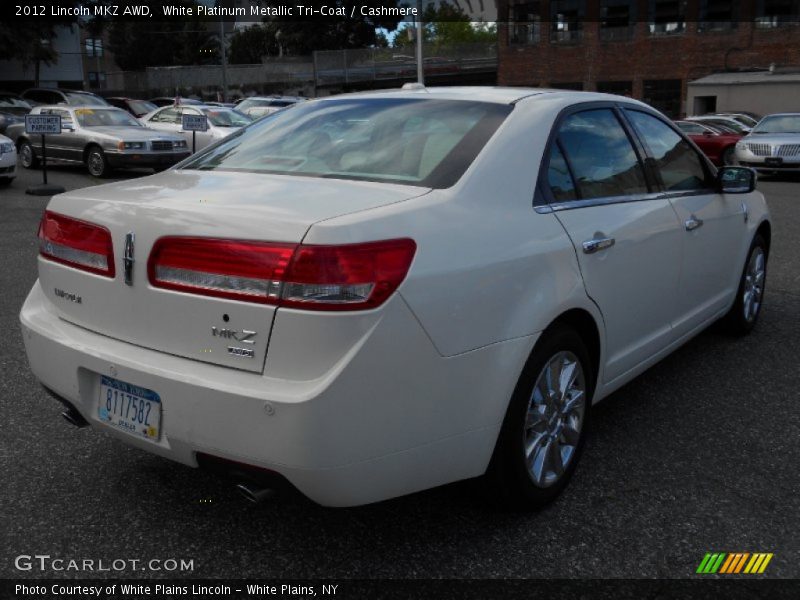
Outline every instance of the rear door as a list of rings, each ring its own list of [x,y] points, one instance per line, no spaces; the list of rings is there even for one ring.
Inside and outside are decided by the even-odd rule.
[[[602,311],[606,329],[607,360],[605,366],[605,380],[609,382],[627,372],[669,344],[673,338],[670,324],[673,317],[680,272],[681,232],[676,215],[668,200],[655,193],[641,162],[641,153],[617,108],[607,103],[594,103],[573,110],[559,119],[550,145],[547,189],[550,205],[574,244],[587,292]]]
[[[683,252],[678,312],[673,324],[678,335],[685,333],[712,317],[727,306],[738,284],[740,266],[738,260],[746,231],[746,223],[741,198],[736,195],[727,196],[716,191],[715,174],[702,157],[674,128],[658,115],[628,108],[625,112],[645,147],[665,198],[673,205],[681,223]]]

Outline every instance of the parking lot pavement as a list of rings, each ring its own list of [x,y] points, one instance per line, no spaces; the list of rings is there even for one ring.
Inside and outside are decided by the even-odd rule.
[[[46,554],[68,558],[192,559],[195,570],[170,575],[204,577],[224,576],[365,578],[484,577],[690,577],[706,552],[774,552],[766,577],[800,577],[800,540],[796,532],[800,505],[800,351],[800,178],[760,182],[774,215],[774,232],[764,312],[754,334],[738,341],[709,330],[597,406],[586,450],[570,487],[551,507],[532,515],[493,512],[475,494],[475,482],[460,483],[367,507],[337,510],[322,508],[292,494],[259,506],[246,505],[222,479],[131,449],[89,429],[75,430],[61,420],[59,406],[42,392],[27,366],[16,315],[36,275],[36,225],[47,199],[23,195],[24,186],[37,182],[38,173],[23,172],[11,188],[0,189],[0,325],[6,333],[0,352],[0,423],[0,471],[4,474],[0,495],[0,577],[80,577],[82,573],[17,572],[13,558],[21,554]],[[79,169],[53,169],[50,181],[72,188],[98,183]],[[123,571],[118,575],[155,577],[160,573]]]

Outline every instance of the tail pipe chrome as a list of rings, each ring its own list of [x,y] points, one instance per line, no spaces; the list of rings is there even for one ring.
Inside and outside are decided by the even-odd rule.
[[[235,487],[239,494],[252,504],[259,504],[274,497],[276,493],[272,488],[260,487],[250,483],[242,483],[238,483]]]
[[[62,417],[69,423],[77,428],[82,428],[90,425],[76,409],[70,407],[61,413]]]

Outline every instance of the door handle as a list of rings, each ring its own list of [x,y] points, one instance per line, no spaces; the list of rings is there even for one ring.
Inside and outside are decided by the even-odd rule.
[[[703,225],[703,220],[696,217],[693,214],[685,223],[685,229],[688,231],[692,231],[697,229]]]
[[[615,243],[615,238],[595,238],[590,240],[584,241],[582,245],[584,253],[589,254],[595,253],[600,250],[612,247]]]

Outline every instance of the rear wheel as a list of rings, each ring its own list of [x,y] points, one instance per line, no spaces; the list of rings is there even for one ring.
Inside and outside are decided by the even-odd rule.
[[[740,281],[735,302],[730,310],[721,321],[725,330],[736,335],[744,335],[748,333],[754,328],[760,314],[763,301],[766,279],[768,251],[765,239],[758,233],[752,242]]]
[[[21,142],[19,149],[19,153],[22,166],[27,169],[37,168],[39,164],[39,161],[31,144],[27,139]]]
[[[96,177],[103,177],[111,171],[104,153],[100,147],[94,146],[88,150],[86,157],[86,165],[90,174]]]
[[[509,406],[486,478],[493,498],[506,506],[528,510],[540,507],[554,499],[568,483],[574,471],[583,447],[589,415],[594,378],[587,349],[580,336],[571,328],[557,324],[546,331],[526,364]]]

